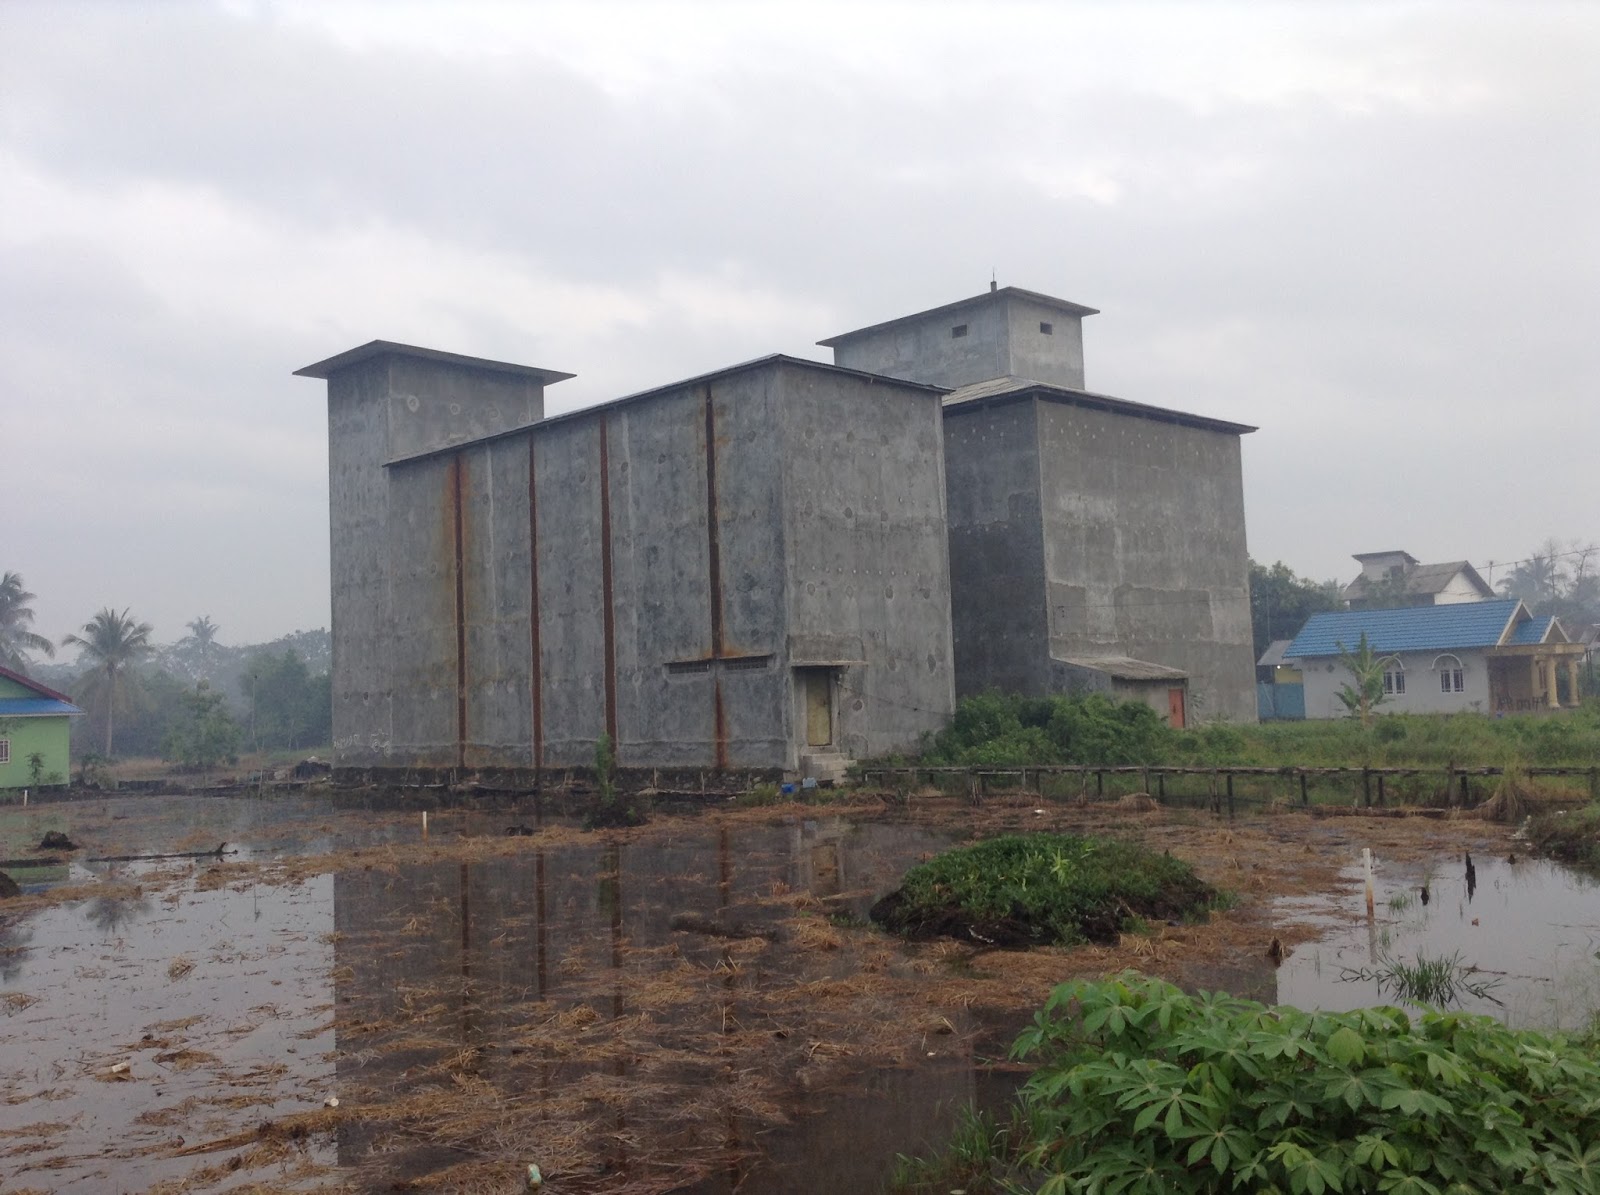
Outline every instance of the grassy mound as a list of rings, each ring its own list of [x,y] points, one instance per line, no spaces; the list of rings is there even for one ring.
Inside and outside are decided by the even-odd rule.
[[[1203,913],[1218,894],[1181,861],[1124,841],[1051,834],[1009,835],[950,851],[907,872],[902,887],[880,900],[871,911],[872,919],[891,931],[916,940],[943,936],[1007,947],[1113,941],[1128,924],[1141,920],[1164,921]]]
[[[1589,805],[1578,809],[1535,814],[1529,824],[1527,832],[1530,841],[1539,853],[1565,862],[1600,869],[1600,805]]]

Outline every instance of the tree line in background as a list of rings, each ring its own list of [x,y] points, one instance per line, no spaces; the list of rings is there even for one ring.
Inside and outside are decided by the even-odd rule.
[[[1521,598],[1535,616],[1556,616],[1573,639],[1586,626],[1600,624],[1600,545],[1568,544],[1549,538],[1525,559],[1510,564],[1510,571],[1496,579],[1497,568],[1486,563],[1483,570],[1502,596]],[[1267,566],[1250,561],[1250,594],[1255,657],[1259,659],[1273,640],[1292,639],[1314,613],[1344,609],[1338,580],[1315,581],[1297,575],[1283,562]],[[1367,608],[1392,608],[1411,604],[1402,584],[1369,586],[1366,601]]]
[[[326,630],[297,632],[266,644],[229,647],[218,642],[220,627],[207,615],[188,623],[189,634],[171,646],[151,642],[153,628],[126,609],[103,608],[60,645],[79,649],[76,664],[37,664],[31,656],[54,657],[56,645],[31,630],[34,598],[16,572],[0,576],[0,664],[67,693],[88,715],[72,722],[73,751],[77,757],[158,756],[183,766],[206,767],[232,762],[245,750],[306,750],[331,743],[331,640]]]

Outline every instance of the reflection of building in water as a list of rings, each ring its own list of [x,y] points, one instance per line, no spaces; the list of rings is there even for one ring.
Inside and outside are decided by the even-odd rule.
[[[937,842],[932,834],[903,826],[851,827],[834,818],[785,827],[721,828],[644,844],[584,842],[497,859],[339,873],[334,882],[338,1092],[352,1107],[381,1105],[441,1084],[452,1099],[451,1076],[497,1089],[535,1136],[541,1123],[587,1124],[608,1166],[640,1165],[621,1148],[750,1151],[756,1128],[725,1071],[731,1055],[717,1043],[756,1027],[775,1083],[820,1031],[801,985],[823,975],[834,979],[852,972],[849,949],[810,954],[788,944],[738,943],[670,928],[675,912],[757,926],[777,926],[793,909],[773,896],[801,888],[825,897],[859,888],[862,908]],[[352,1123],[341,1136],[341,1164],[360,1165],[381,1139],[385,1165],[413,1177],[457,1163],[461,1155],[423,1143],[397,1147],[382,1127]]]

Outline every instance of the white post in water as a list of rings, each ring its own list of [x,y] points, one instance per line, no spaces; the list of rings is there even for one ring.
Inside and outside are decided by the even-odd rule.
[[[1365,891],[1367,915],[1369,922],[1374,916],[1374,880],[1371,848],[1363,848],[1363,858],[1365,874]]]
[[[423,811],[421,816],[422,818],[422,835],[425,840],[428,836],[428,811]],[[1369,908],[1370,906],[1370,895],[1369,897]]]

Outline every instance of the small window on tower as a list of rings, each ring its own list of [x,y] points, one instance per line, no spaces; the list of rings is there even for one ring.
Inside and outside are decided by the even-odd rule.
[[[968,326],[964,324],[952,326],[951,334],[952,338],[961,338],[966,336],[968,332]]]
[[[1053,335],[1053,324],[1049,322],[1040,322],[1039,328],[1040,333],[1046,335]]]

